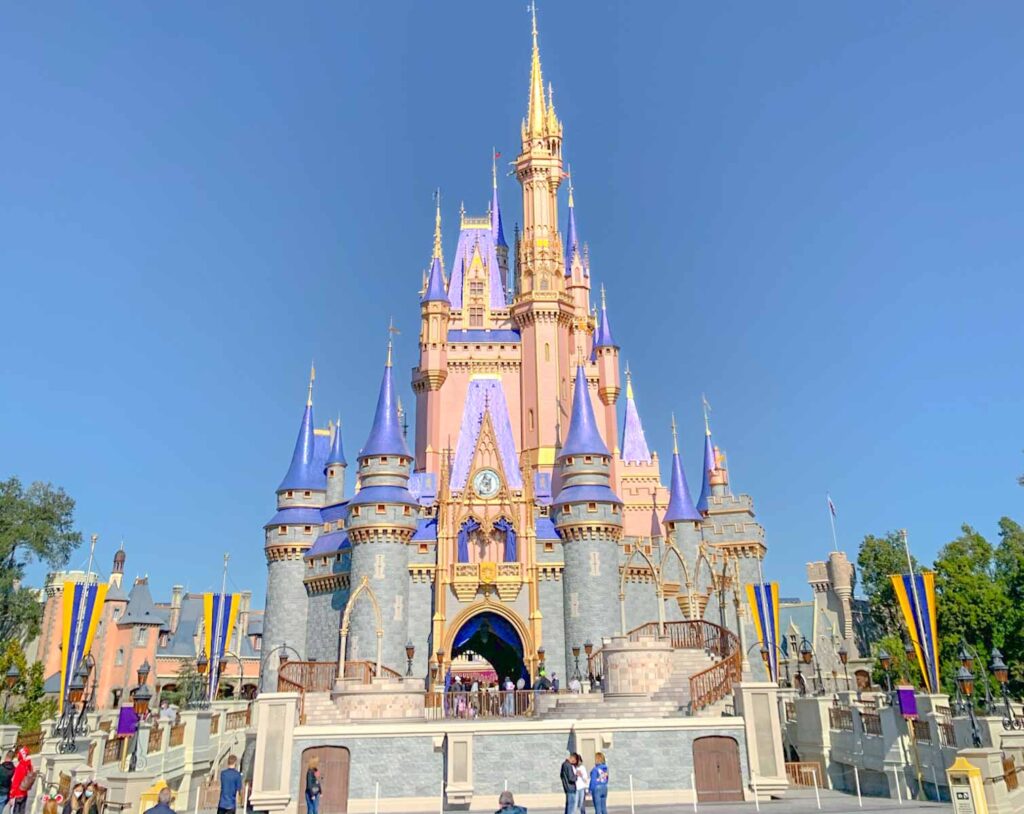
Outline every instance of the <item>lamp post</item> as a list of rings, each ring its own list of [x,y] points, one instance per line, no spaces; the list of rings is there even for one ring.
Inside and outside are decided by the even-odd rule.
[[[973,672],[974,668],[974,662],[979,659],[978,652],[974,648],[967,644],[965,640],[961,639],[958,656],[961,662],[961,666],[965,667],[968,672]],[[982,663],[980,676],[983,682],[984,688],[984,698],[985,710],[991,714],[995,711],[994,701],[990,690],[990,686]]]
[[[766,670],[767,676],[772,677],[772,669],[771,660],[772,650],[763,642],[759,641],[750,646],[747,650],[748,655],[754,647],[759,647],[759,653]],[[784,652],[776,645],[773,646],[781,662],[785,667],[786,671],[785,685],[790,687],[789,665]],[[781,677],[777,676],[775,681],[781,684]]]
[[[817,675],[819,689],[812,694],[817,695],[824,694],[824,684],[820,668],[819,660],[815,659],[813,648],[805,636],[800,643],[799,652],[800,658],[803,664],[807,665],[811,665],[813,660],[814,667]]]
[[[848,663],[849,653],[844,641],[844,643],[840,643],[837,654],[842,665],[843,669],[847,692],[849,692],[851,688],[848,672]]]
[[[982,744],[981,736],[977,721],[971,701],[974,685],[974,675],[966,666],[962,664],[955,676],[956,683],[960,691],[967,700],[967,711],[971,727],[972,743],[975,748],[981,748]]]
[[[5,675],[4,683],[5,693],[5,697],[3,709],[3,715],[5,722],[7,713],[9,701],[14,689],[20,678],[20,671],[15,663],[12,662]]]
[[[77,705],[82,703],[82,718],[85,713],[83,699],[85,685],[84,681],[88,674],[83,672],[84,665],[80,665],[74,672],[68,686],[64,706],[61,717],[53,734],[61,736],[56,750],[61,754],[69,754],[77,751],[76,735],[81,727],[77,714]]]
[[[546,649],[542,646],[537,648],[538,667],[538,671],[544,669],[545,665]]]
[[[584,650],[587,660],[588,676],[588,680],[591,690],[593,690],[594,684],[594,676],[592,658],[594,648],[593,643],[588,639],[584,644]]]
[[[199,680],[191,680],[186,688],[185,703],[186,709],[195,710],[208,708],[209,704],[207,698],[207,674],[209,666],[209,660],[204,647],[200,651],[195,661],[195,670]]]
[[[440,649],[436,651],[437,665],[437,682],[443,684],[445,680],[444,665],[444,651]]]
[[[581,681],[581,675],[579,667],[579,658],[581,650],[580,645],[573,645],[571,649],[575,664],[574,669],[573,678]]]
[[[406,677],[412,677],[412,664],[415,653],[415,647],[412,642],[408,639],[405,650],[407,661],[407,670]]]
[[[137,670],[138,686],[130,692],[133,702],[133,709],[140,724],[148,713],[152,696],[152,692],[146,683],[151,669],[147,659]],[[135,735],[135,744],[129,766],[129,771],[135,771],[137,764],[139,744],[139,731],[137,723]]]
[[[892,663],[890,654],[883,648],[877,652],[877,657],[881,667],[885,675],[886,683],[886,690],[890,705],[893,705],[893,691],[891,677],[891,669]]]
[[[1004,704],[1005,716],[1002,722],[1004,729],[1015,729],[1024,726],[1024,722],[1018,722],[1013,713],[1008,690],[1008,667],[1003,660],[1002,655],[998,648],[993,647],[992,651],[990,668],[997,682],[999,683]]]

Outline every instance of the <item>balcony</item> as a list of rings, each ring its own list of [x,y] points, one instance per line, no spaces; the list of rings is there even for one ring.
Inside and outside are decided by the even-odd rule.
[[[513,601],[518,595],[523,583],[523,565],[518,562],[485,562],[475,563],[454,563],[451,567],[451,582],[453,591],[461,602],[470,602],[481,589],[486,594],[495,591],[503,602]]]

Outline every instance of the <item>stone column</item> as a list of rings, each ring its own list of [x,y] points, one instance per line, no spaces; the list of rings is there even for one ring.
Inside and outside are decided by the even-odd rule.
[[[293,742],[293,731],[298,724],[298,709],[299,695],[295,693],[265,693],[260,695],[253,707],[253,716],[256,733],[256,749],[254,761],[252,793],[250,799],[254,809],[272,814],[297,809],[292,797],[299,783],[291,777]]]
[[[742,682],[734,686],[734,701],[736,714],[744,719],[749,770],[751,777],[751,791],[755,789],[759,799],[768,799],[788,787],[782,743],[782,735],[779,711],[779,687],[773,682]]]

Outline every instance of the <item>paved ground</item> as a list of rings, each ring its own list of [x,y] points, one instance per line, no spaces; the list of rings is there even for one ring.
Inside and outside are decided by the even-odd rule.
[[[856,797],[837,792],[825,791],[820,792],[820,810],[813,791],[796,790],[787,792],[784,799],[760,803],[760,810],[765,814],[816,814],[819,810],[828,814],[857,814],[861,812],[899,814],[909,814],[913,812],[944,812],[953,810],[949,804],[927,803],[903,800],[902,805],[895,799],[865,797],[860,808]],[[697,811],[713,812],[713,814],[757,814],[756,806],[752,803],[739,803],[698,804]],[[693,811],[692,804],[679,805],[636,805],[635,814],[688,814]],[[536,809],[531,807],[528,814],[564,814],[562,809]],[[629,805],[610,807],[609,814],[632,814]],[[587,812],[592,814],[593,810],[588,801]]]

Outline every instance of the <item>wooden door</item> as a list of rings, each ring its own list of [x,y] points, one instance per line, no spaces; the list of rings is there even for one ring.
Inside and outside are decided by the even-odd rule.
[[[693,744],[693,761],[698,802],[743,801],[743,794],[738,743],[732,737],[710,736],[696,739]]]
[[[318,757],[322,792],[319,804],[319,814],[347,814],[348,810],[350,755],[349,750],[342,747],[323,746],[308,749],[303,752],[299,782],[299,814],[306,814],[305,787],[306,772],[314,755]]]

